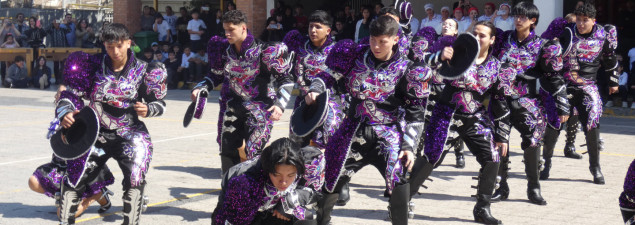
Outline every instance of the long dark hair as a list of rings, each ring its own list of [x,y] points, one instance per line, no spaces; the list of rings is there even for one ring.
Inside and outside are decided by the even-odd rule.
[[[264,172],[272,174],[276,172],[276,165],[292,165],[297,169],[297,173],[298,177],[302,176],[305,171],[304,161],[300,152],[300,147],[295,142],[288,138],[282,138],[275,141],[270,145],[264,149],[260,158],[262,167]]]

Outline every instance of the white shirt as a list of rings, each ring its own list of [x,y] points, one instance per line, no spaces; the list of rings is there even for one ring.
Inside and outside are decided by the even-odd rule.
[[[189,59],[196,57],[197,54],[192,53],[191,52],[189,56],[188,56],[184,53],[183,52],[182,59],[181,67],[188,68],[189,66]]]
[[[477,21],[490,21],[493,16],[496,16],[494,15],[489,16],[485,15],[481,15],[483,16],[478,17]]]
[[[459,34],[464,33],[471,24],[472,21],[471,20],[469,17],[464,16],[462,20],[457,20],[458,22],[458,29],[457,29]]]
[[[633,48],[629,50],[628,55],[630,59],[629,66],[631,70],[633,69],[632,64],[633,66],[633,62],[635,62],[635,48]]]
[[[628,78],[628,74],[625,72],[624,72],[619,76],[619,80],[618,85],[621,86],[626,86],[627,84]]]
[[[207,29],[206,28],[205,23],[201,20],[199,19],[195,20],[193,19],[188,22],[187,30],[196,31],[200,31],[200,27]],[[193,40],[200,40],[201,38],[202,37],[198,34],[190,34],[190,39]]]
[[[514,18],[513,16],[509,16],[507,19],[507,20],[502,19],[501,15],[495,18],[494,24],[495,26],[503,31],[512,30],[514,29]]]
[[[172,16],[164,15],[164,22],[168,22],[166,23],[170,26],[170,30],[171,30],[173,34],[175,34],[176,28],[176,22],[178,18],[174,13]]]
[[[413,17],[412,17],[410,21],[410,23],[411,31],[413,35],[416,34],[419,28],[419,20],[417,18]]]
[[[154,28],[156,27],[159,34],[159,37],[162,37],[167,36],[168,32],[168,30],[172,30],[171,29],[168,23],[164,21],[160,24],[154,24],[153,27]]]
[[[421,29],[425,27],[433,27],[437,33],[438,34],[442,33],[441,32],[442,26],[441,15],[437,14],[435,14],[432,19],[429,19],[427,16],[421,20],[420,26],[420,30]]]

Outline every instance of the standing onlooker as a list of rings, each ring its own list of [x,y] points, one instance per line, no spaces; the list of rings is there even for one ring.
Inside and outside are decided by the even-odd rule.
[[[509,4],[505,3],[504,3],[500,5],[499,10],[496,11],[496,15],[498,15],[493,21],[496,27],[504,31],[516,29],[514,27],[514,19],[512,15],[511,17],[511,8]]]
[[[168,76],[167,79],[167,83],[168,89],[175,89],[177,86],[178,82],[177,77],[178,77],[177,73],[178,67],[179,67],[181,63],[176,56],[175,52],[169,52],[168,55],[168,59],[164,62],[167,72]]]
[[[182,71],[184,76],[185,75],[189,75],[193,72],[190,72],[190,61],[191,63],[193,56],[194,58],[196,54],[195,54],[191,52],[191,48],[189,46],[185,46],[183,52],[181,59],[181,64],[177,72],[181,73]],[[189,82],[193,81],[193,77],[187,77],[183,76],[183,81]]]
[[[46,59],[44,56],[40,56],[37,60],[36,65],[34,68],[32,76],[32,83],[33,87],[41,89],[49,88],[50,84],[50,80],[52,73],[51,69],[46,65]]]
[[[470,25],[471,23],[471,19],[466,16],[464,16],[462,8],[456,8],[454,11],[454,17],[458,23],[458,29],[457,29],[459,34],[464,33]]]
[[[66,14],[64,18],[64,22],[60,26],[65,29],[69,30],[69,31],[66,35],[66,39],[68,43],[67,47],[68,46],[75,46],[76,34],[75,35],[77,21],[76,20],[71,14]]]
[[[29,27],[25,22],[24,14],[22,13],[18,13],[16,16],[15,26],[17,30],[22,34],[18,36],[14,36],[16,37],[16,41],[21,45],[19,46],[27,46],[26,39],[25,30],[26,32],[29,28]]]
[[[171,6],[167,6],[165,7],[166,15],[162,16],[164,17],[164,21],[167,22],[170,27],[170,28],[172,35],[172,39],[173,43],[176,39],[177,41],[177,30],[176,26],[178,17],[175,14]]]
[[[470,31],[471,31],[478,21],[479,15],[478,17],[479,13],[478,8],[474,7],[473,7],[469,9],[469,15],[468,13],[471,22],[467,29],[465,30]]]
[[[478,21],[492,21],[492,18],[495,18],[496,16],[494,13],[496,7],[494,3],[491,2],[487,2],[484,7],[484,15],[478,17]]]
[[[29,81],[27,71],[25,67],[25,61],[24,57],[20,56],[16,56],[13,64],[8,68],[7,73],[7,77],[5,81],[5,86],[11,88],[27,88]]]
[[[202,44],[201,37],[205,32],[204,29],[208,29],[207,28],[205,24],[202,20],[200,20],[198,16],[199,16],[198,12],[194,11],[191,16],[192,16],[192,20],[189,21],[187,27],[188,32],[190,35],[190,44],[191,48],[195,51],[202,48]]]
[[[229,11],[236,10],[236,6],[233,2],[233,1],[230,0],[227,4],[226,9],[226,11]]]
[[[1,27],[0,28],[0,40],[4,40],[7,35],[11,34],[12,36],[16,37],[21,35],[21,32],[17,30],[12,21],[5,19],[3,22]]]
[[[382,8],[384,8],[384,5],[381,3],[376,3],[374,6],[374,12],[373,19],[376,19],[380,14]],[[413,33],[414,35],[414,32]]]
[[[34,48],[34,52],[37,53],[37,49],[41,47],[43,47],[43,40],[46,36],[46,31],[37,25],[37,19],[34,17],[30,17],[29,20],[29,29],[25,31],[26,38],[26,42],[27,46]]]
[[[215,17],[211,22],[211,23],[205,25],[208,25],[208,30],[210,33],[210,37],[217,36],[225,37],[224,36],[224,31],[222,19],[222,13],[221,11],[217,9],[214,13]]]
[[[47,42],[48,47],[69,47],[67,39],[67,34],[71,32],[69,29],[64,28],[60,26],[61,21],[54,20],[51,27],[46,31],[48,33]],[[61,64],[59,61],[55,61],[54,64],[55,83],[58,85],[63,83],[63,75],[60,70]]]
[[[94,48],[95,44],[94,45],[95,37],[95,33],[93,29],[88,23],[87,19],[82,19],[79,21],[79,25],[75,32],[76,38],[76,40],[74,44],[75,47],[88,48]]]
[[[277,42],[282,41],[284,35],[283,32],[283,28],[282,24],[278,23],[276,19],[272,17],[270,17],[267,21],[267,26],[265,30],[263,32],[260,37],[261,40],[269,42]]]
[[[152,27],[155,22],[155,17],[151,14],[151,10],[150,7],[146,6],[144,6],[143,9],[143,13],[141,16],[141,30],[144,31],[152,31]]]
[[[421,30],[425,27],[430,27],[434,28],[438,35],[439,34],[441,33],[441,23],[442,25],[441,15],[435,14],[434,8],[434,4],[429,3],[424,6],[426,13],[427,16],[425,18],[421,19],[420,28]],[[448,10],[448,14],[449,16],[449,12]],[[415,33],[414,31],[413,34]]]
[[[168,23],[164,22],[164,18],[162,15],[158,14],[155,19],[155,23],[153,24],[153,28],[154,32],[158,32],[159,34],[158,40],[161,42],[165,42],[170,43],[172,42],[172,32],[170,27]]]
[[[354,41],[357,42],[362,39],[370,36],[370,23],[372,22],[370,16],[370,9],[366,7],[365,6],[362,10],[362,19],[360,19],[357,23],[355,33],[355,37]]]
[[[295,26],[296,29],[302,33],[305,34],[308,32],[308,19],[304,14],[304,9],[302,5],[300,4],[298,4],[295,8],[295,17],[294,17],[296,21]]]
[[[294,18],[292,14],[292,10],[290,7],[286,7],[282,9],[284,13],[283,16],[282,22],[281,22],[283,26],[283,30],[285,34],[290,31],[294,29],[295,29],[296,21],[295,16]]]
[[[191,19],[186,8],[181,6],[180,11],[180,15],[181,15],[177,20],[176,25],[178,30],[177,34],[177,38],[178,42],[182,45],[185,45],[189,43],[190,37],[189,39],[189,34],[187,30],[188,23]]]

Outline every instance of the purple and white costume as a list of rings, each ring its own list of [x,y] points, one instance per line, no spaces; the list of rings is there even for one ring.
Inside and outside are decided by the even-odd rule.
[[[320,150],[308,145],[300,150],[305,162],[305,173],[301,178],[297,178],[285,191],[280,191],[272,184],[268,174],[264,173],[261,163],[260,156],[256,156],[250,160],[241,163],[229,169],[222,181],[222,188],[217,205],[212,215],[212,224],[220,225],[225,224],[273,224],[283,224],[281,220],[271,216],[274,210],[291,219],[287,224],[291,224],[299,220],[310,220],[313,214],[309,212],[317,200],[317,194],[321,191],[324,180],[325,157]]]
[[[293,63],[294,67],[291,72],[293,78],[300,90],[300,94],[296,99],[294,106],[294,111],[300,104],[300,103],[308,93],[312,91],[310,86],[322,86],[317,88],[326,88],[326,84],[322,85],[312,84],[315,82],[325,83],[319,76],[321,72],[326,72],[330,75],[335,75],[328,72],[329,70],[325,63],[327,57],[331,50],[335,44],[329,36],[321,47],[317,48],[314,46],[308,37],[304,36],[297,30],[293,30],[286,35],[283,41],[288,47],[290,52],[294,52],[295,56]],[[325,148],[329,139],[339,127],[343,120],[346,106],[342,95],[335,85],[329,88],[330,95],[329,96],[327,117],[323,125],[315,129],[312,135],[307,136],[305,139],[309,139],[320,148]],[[301,140],[300,143],[306,146],[308,140]]]
[[[208,46],[208,56],[211,69],[207,76],[193,89],[206,89],[210,90],[219,85],[223,84],[220,103],[221,109],[219,116],[219,128],[220,152],[223,172],[240,162],[239,154],[237,150],[245,141],[245,149],[248,160],[260,153],[269,139],[274,122],[269,118],[271,113],[266,111],[275,105],[284,110],[290,99],[293,82],[288,74],[291,68],[291,57],[285,44],[281,43],[265,43],[254,38],[249,32],[241,47],[240,53],[222,37],[215,36],[210,39]]]
[[[624,220],[628,225],[635,224],[635,216],[634,218],[635,212],[635,160],[633,160],[628,169],[624,182],[623,191],[619,197],[619,204],[622,214]]]
[[[35,170],[33,174],[37,179],[39,183],[44,190],[46,196],[53,198],[60,190],[63,178],[67,165],[67,161],[54,156],[53,155],[51,162],[41,165]],[[114,184],[114,177],[106,164],[97,172],[93,173],[92,170],[85,174],[97,175],[92,177],[92,179],[86,181],[87,185],[85,191],[81,194],[81,198],[87,198],[99,193],[108,186]],[[89,161],[94,161],[94,158],[93,159],[89,159]],[[97,155],[93,153],[93,157]]]
[[[85,107],[83,100],[89,101],[87,107],[94,109],[97,114],[100,124],[99,137],[89,154],[72,161],[67,162],[68,183],[73,189],[80,190],[85,184],[83,180],[87,174],[90,178],[91,173],[85,173],[86,169],[95,166],[102,169],[108,159],[112,157],[116,159],[125,177],[122,182],[125,193],[123,197],[124,201],[124,223],[138,223],[141,210],[143,191],[145,184],[145,176],[149,169],[149,165],[153,154],[153,145],[145,125],[139,118],[133,107],[135,103],[143,100],[148,106],[147,117],[154,117],[161,116],[165,110],[166,80],[167,74],[163,63],[146,63],[135,58],[131,50],[128,50],[128,59],[122,71],[114,72],[112,68],[112,62],[108,54],[91,55],[81,52],[72,53],[68,58],[64,70],[67,89],[61,93],[57,106],[56,115],[59,121],[68,113]],[[86,159],[94,154],[98,155],[93,164]]]

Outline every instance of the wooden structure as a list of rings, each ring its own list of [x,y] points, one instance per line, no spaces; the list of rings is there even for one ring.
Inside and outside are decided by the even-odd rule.
[[[8,62],[12,62],[14,61],[16,56],[23,56],[25,59],[25,64],[27,68],[29,78],[31,75],[31,67],[33,60],[33,49],[31,48],[0,48],[0,61]]]

